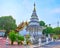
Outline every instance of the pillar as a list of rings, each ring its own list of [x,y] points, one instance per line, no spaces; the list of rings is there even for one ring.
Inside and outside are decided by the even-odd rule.
[[[46,38],[46,43],[48,44],[49,43],[48,38],[47,36]]]
[[[54,41],[52,36],[52,43]]]
[[[50,38],[50,34],[48,34],[48,38]]]
[[[41,44],[41,38],[39,38],[39,47]]]

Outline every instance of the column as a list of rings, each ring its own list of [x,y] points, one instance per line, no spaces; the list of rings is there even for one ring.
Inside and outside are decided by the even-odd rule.
[[[29,29],[29,34],[31,37],[30,31]]]
[[[52,43],[54,41],[52,36]]]
[[[46,38],[46,44],[48,44],[49,43],[48,38],[47,36]]]
[[[8,48],[8,43],[9,45],[8,40],[8,36],[6,39],[6,48]]]
[[[48,34],[48,38],[50,38],[50,34]]]
[[[39,38],[39,46],[41,46],[41,38]]]
[[[32,35],[34,38],[34,31],[32,27]]]
[[[38,35],[38,27],[37,29],[37,37]]]

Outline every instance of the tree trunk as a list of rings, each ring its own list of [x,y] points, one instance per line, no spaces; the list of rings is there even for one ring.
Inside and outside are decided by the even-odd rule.
[[[11,45],[13,45],[13,41],[11,41]]]
[[[18,42],[18,46],[20,43],[21,42]]]

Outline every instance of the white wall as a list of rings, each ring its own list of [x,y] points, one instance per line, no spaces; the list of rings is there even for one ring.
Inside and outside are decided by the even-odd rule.
[[[0,36],[4,36],[5,34],[5,32],[0,32]]]

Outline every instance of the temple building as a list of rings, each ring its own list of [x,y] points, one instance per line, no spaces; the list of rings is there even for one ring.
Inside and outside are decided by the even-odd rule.
[[[0,37],[4,37],[6,30],[0,30]]]
[[[32,44],[37,44],[42,45],[47,44],[52,41],[54,40],[52,39],[51,38],[49,34],[47,38],[45,34],[44,36],[42,33],[43,29],[47,28],[43,26],[40,26],[39,21],[39,19],[36,12],[35,3],[34,4],[34,8],[29,22],[23,22],[20,24],[18,26],[16,30],[16,31],[20,32],[18,33],[22,35],[25,36],[29,34],[30,35],[29,42],[30,40]],[[23,33],[24,34],[22,34],[22,33]]]
[[[42,31],[44,28],[44,27],[39,25],[39,19],[36,13],[35,2],[34,5],[34,9],[32,14],[28,25],[26,29],[27,32],[29,32],[29,35],[33,37],[34,37],[35,41],[34,44],[36,42],[37,43],[39,38],[42,36]],[[40,33],[40,34],[39,35],[39,33]]]

